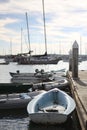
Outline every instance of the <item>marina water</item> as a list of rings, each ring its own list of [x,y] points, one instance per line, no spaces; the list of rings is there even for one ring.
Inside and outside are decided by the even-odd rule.
[[[66,123],[60,125],[52,126],[35,125],[35,124],[30,122],[27,112],[26,108],[24,109],[19,109],[21,110],[15,109],[17,110],[12,110],[0,111],[0,130],[80,130],[78,119],[76,115],[76,113],[75,111],[69,119],[68,119]],[[40,69],[38,70],[44,69],[45,71],[56,70],[66,68],[68,71],[69,67],[69,63],[67,62],[60,61],[57,65],[19,65],[16,63],[11,63],[7,65],[0,65],[0,83],[7,83],[11,82],[11,77],[9,73],[10,72],[17,72],[15,71],[20,70],[20,72],[35,72],[35,69]],[[87,70],[87,61],[82,61],[84,62],[79,63],[79,70]]]

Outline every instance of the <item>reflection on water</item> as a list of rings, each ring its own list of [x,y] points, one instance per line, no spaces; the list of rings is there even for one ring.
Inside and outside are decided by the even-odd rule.
[[[60,125],[37,125],[33,123],[30,122],[28,130],[70,130],[68,129],[73,130],[74,130],[72,123],[72,120],[71,119],[69,120],[65,123]]]
[[[19,109],[21,110],[17,109],[16,110],[12,110],[0,111],[0,130],[28,130],[29,119],[27,113],[26,109]]]
[[[53,126],[51,125],[50,127],[49,125],[47,126],[38,125],[32,124],[30,123],[28,130],[65,130],[64,125],[58,126],[59,125]],[[67,128],[67,130],[68,130],[68,129]]]

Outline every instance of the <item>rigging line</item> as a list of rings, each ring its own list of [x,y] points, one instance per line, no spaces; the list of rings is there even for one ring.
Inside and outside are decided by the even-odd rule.
[[[43,11],[43,15],[44,27],[44,34],[45,42],[45,46],[46,52],[45,52],[47,55],[47,42],[46,35],[46,31],[45,18],[45,13],[44,4],[44,0],[42,0]]]
[[[23,42],[23,38],[22,37],[24,37],[24,41],[26,44],[26,49],[30,50],[28,48],[27,40],[26,39],[26,35],[25,37],[23,28],[21,28],[21,51],[22,49],[21,54],[23,50],[23,44],[22,46]]]
[[[30,36],[29,38],[30,34],[29,30],[28,19],[27,13],[26,11],[26,16],[27,28],[28,37],[29,49],[29,54],[31,53],[30,40]]]

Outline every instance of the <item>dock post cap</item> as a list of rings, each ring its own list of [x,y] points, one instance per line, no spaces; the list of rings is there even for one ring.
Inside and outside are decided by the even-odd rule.
[[[78,44],[76,40],[75,41],[73,44],[73,48],[78,48]]]

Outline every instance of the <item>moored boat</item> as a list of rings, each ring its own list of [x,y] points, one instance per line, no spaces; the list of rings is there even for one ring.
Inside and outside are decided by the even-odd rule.
[[[33,77],[28,77],[24,76],[26,77],[15,77],[11,79],[11,82],[14,83],[29,83],[30,84],[44,82],[48,82],[54,80],[53,77],[37,77],[31,76]]]
[[[64,72],[63,70],[62,72],[58,70],[59,71],[51,71],[45,72],[42,68],[40,72],[37,68],[35,71],[35,73],[20,73],[19,71],[16,73],[10,73],[11,76],[13,76],[13,78],[11,78],[11,82],[14,83],[31,83],[35,84],[36,83],[45,82],[58,81],[66,78],[66,71]]]
[[[38,95],[44,92],[45,91],[36,91],[32,92],[24,93],[19,94],[21,93],[11,94],[5,95],[7,94],[1,95],[0,96],[0,110],[14,109],[25,108],[26,108],[29,102]]]
[[[10,63],[8,62],[4,62],[0,63],[0,65],[8,65]]]
[[[52,75],[53,74],[57,74],[61,76],[66,76],[66,70],[64,69],[54,70],[46,72],[42,69],[40,70],[36,69],[34,73],[23,73],[22,71],[22,73],[18,70],[15,72],[9,72],[10,76],[13,77],[26,77],[24,76],[28,77],[33,76],[37,76],[39,74],[47,74]]]
[[[3,60],[5,59],[0,59],[0,65],[8,65],[9,63],[10,62]]]
[[[73,112],[75,108],[75,103],[73,99],[68,95],[64,92],[56,88],[54,89],[53,89],[49,91],[43,93],[39,95],[34,99],[31,101],[30,102],[27,107],[27,111],[29,115],[29,117],[33,122],[39,124],[37,123],[44,124],[60,124],[66,122],[68,117]]]
[[[60,79],[56,81],[55,80],[50,82],[45,82],[34,84],[32,86],[33,91],[34,90],[38,89],[41,90],[42,89],[47,91],[54,88],[65,89],[69,86],[69,83],[67,79],[65,78],[61,79]]]
[[[4,94],[13,93],[17,93],[28,92],[28,91],[32,86],[32,84],[28,83],[0,83],[0,94]]]
[[[43,55],[33,56],[35,55],[29,56],[23,56],[19,59],[18,64],[25,64],[23,65],[32,64],[56,64],[61,60],[63,59],[61,57],[50,54],[49,55],[47,54],[48,55]]]
[[[13,76],[13,79],[12,77],[11,82],[16,83],[33,83],[46,82],[53,80],[53,75],[51,73],[45,72],[43,71],[45,70],[40,70],[42,71],[39,71],[33,74],[33,73],[28,74],[30,73],[25,73]]]

